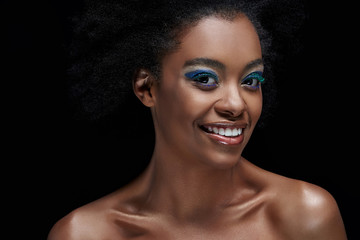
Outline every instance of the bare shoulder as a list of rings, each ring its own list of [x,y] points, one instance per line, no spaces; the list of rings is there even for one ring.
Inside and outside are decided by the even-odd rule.
[[[65,240],[96,239],[94,234],[99,227],[97,223],[102,223],[101,214],[98,214],[87,207],[81,207],[73,211],[58,221],[53,227],[50,232],[48,236],[48,240]]]
[[[347,240],[344,226],[338,206],[332,195],[324,189],[318,186],[306,182],[284,177],[257,167],[249,162],[245,162],[247,172],[251,172],[253,176],[257,176],[254,180],[261,183],[261,185],[266,186],[264,191],[268,197],[268,212],[272,223],[286,239],[298,240],[296,239],[305,239]]]
[[[48,236],[48,240],[96,240],[103,239],[109,236],[115,236],[119,235],[111,221],[112,206],[109,203],[106,198],[102,198],[79,208],[74,210],[70,213],[61,219],[54,225],[50,231]],[[122,240],[121,235],[117,239]]]
[[[337,203],[331,194],[323,188],[312,184],[297,180],[284,178],[285,179],[281,179],[282,184],[280,185],[282,190],[278,191],[280,198],[277,199],[277,207],[280,225],[281,225],[290,239],[310,239],[343,240],[347,240],[342,218]]]
[[[80,224],[78,223],[82,221],[79,219],[80,215],[79,210],[75,210],[61,219],[53,226],[48,236],[48,240],[58,240],[62,239],[67,240],[80,239],[78,228]]]
[[[53,226],[48,235],[48,240],[86,240],[115,239],[120,240],[127,239],[125,233],[127,233],[124,226],[129,227],[125,223],[138,218],[132,217],[132,205],[128,203],[134,198],[139,190],[139,181],[133,181],[133,182],[101,198],[76,209],[61,219]]]

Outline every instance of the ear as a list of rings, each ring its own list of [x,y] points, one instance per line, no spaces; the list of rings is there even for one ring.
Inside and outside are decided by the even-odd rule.
[[[155,84],[156,79],[153,76],[149,71],[143,69],[139,69],[141,70],[137,71],[134,77],[133,82],[133,90],[135,94],[139,99],[145,106],[150,107],[154,106],[155,102],[154,90]]]

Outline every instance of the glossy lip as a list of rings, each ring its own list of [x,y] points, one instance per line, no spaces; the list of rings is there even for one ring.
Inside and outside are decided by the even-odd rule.
[[[199,125],[199,127],[211,140],[215,140],[216,143],[219,143],[223,145],[238,145],[242,143],[244,139],[244,131],[248,124],[244,123],[234,123],[222,122],[219,122],[215,123],[211,123],[203,124]],[[224,136],[206,131],[207,127],[214,127],[227,129],[226,128],[234,129],[235,128],[240,128],[242,129],[242,133],[238,136],[233,137],[225,136]]]

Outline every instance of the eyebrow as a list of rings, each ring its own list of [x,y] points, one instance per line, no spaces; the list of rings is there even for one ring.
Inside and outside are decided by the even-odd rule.
[[[185,62],[184,67],[200,65],[216,68],[220,70],[225,70],[225,68],[226,68],[224,64],[216,60],[211,59],[207,58],[194,58],[196,59],[189,60]]]
[[[216,68],[220,70],[225,70],[226,68],[226,66],[222,63],[216,60],[207,58],[194,58],[196,59],[189,60],[185,62],[184,67],[200,65]],[[264,64],[262,59],[255,59],[247,64],[244,69],[244,71],[247,71],[258,66],[263,66]]]
[[[264,66],[263,60],[261,59],[256,59],[252,61],[247,64],[244,69],[245,72],[256,67],[260,66]]]

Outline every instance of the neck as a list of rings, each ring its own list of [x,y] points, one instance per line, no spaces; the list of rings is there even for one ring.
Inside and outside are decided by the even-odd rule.
[[[243,163],[239,159],[239,163],[231,168],[225,169],[215,169],[198,161],[181,158],[179,155],[168,152],[160,151],[156,147],[150,164],[146,172],[148,182],[145,187],[147,194],[145,208],[158,212],[165,212],[179,220],[190,221],[202,220],[201,218],[208,219],[217,215],[242,197],[238,190],[238,188],[249,189],[241,173]],[[250,191],[241,191],[243,193]]]

